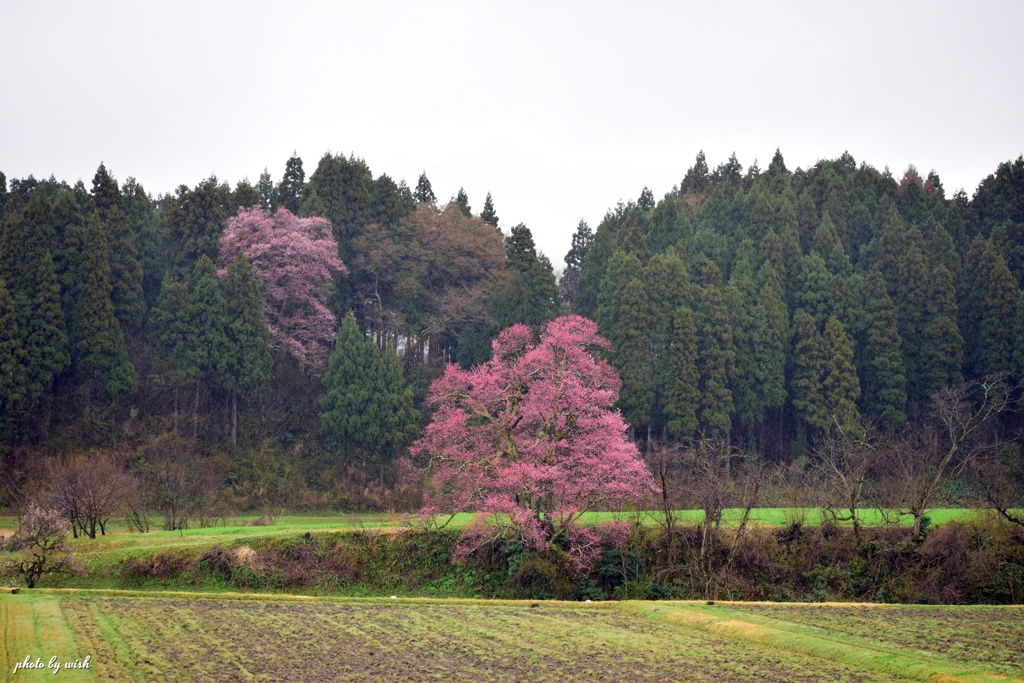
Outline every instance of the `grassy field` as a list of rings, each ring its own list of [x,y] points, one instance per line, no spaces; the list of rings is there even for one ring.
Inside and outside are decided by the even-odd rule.
[[[1024,607],[902,607],[867,605],[793,605],[618,602],[590,603],[301,598],[284,596],[165,594],[36,590],[0,595],[0,619],[5,636],[0,661],[4,681],[72,680],[347,681],[651,681],[852,682],[914,680],[955,682],[1024,681]],[[89,670],[12,670],[26,657],[77,663],[89,656]]]

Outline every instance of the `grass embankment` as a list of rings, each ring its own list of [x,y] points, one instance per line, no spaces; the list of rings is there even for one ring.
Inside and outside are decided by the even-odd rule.
[[[134,533],[120,520],[113,520],[108,526],[108,533],[95,539],[81,538],[70,541],[75,553],[86,561],[118,561],[124,558],[170,550],[227,545],[267,539],[292,537],[306,533],[337,533],[363,531],[387,533],[402,529],[425,527],[429,521],[417,515],[376,513],[357,515],[332,515],[316,514],[279,516],[271,526],[249,526],[260,516],[256,514],[227,517],[220,524],[204,528],[192,528],[181,531],[163,531],[157,527],[146,533]],[[822,520],[821,510],[814,508],[759,508],[751,511],[750,524],[769,526],[785,526],[797,521],[807,525],[819,525]],[[638,521],[645,526],[658,527],[664,525],[661,512],[643,511],[639,512],[593,512],[583,514],[582,523],[588,525],[613,521]],[[951,508],[928,510],[932,525],[974,518],[979,513],[971,509]],[[460,530],[470,523],[473,515],[464,513],[453,516],[437,518],[432,522],[453,530]],[[685,510],[674,513],[677,525],[697,525],[703,518],[703,511]],[[0,536],[11,536],[15,531],[19,520],[12,516],[0,516]],[[864,510],[863,523],[868,526],[880,525],[885,522],[878,510]],[[737,525],[742,513],[741,509],[726,509],[723,514],[723,526]],[[908,527],[913,520],[905,519],[901,523]]]
[[[428,521],[410,515],[282,516],[271,526],[246,526],[255,517],[227,519],[226,525],[169,532],[133,533],[114,523],[105,537],[76,539],[70,543],[86,571],[75,577],[45,577],[42,586],[197,591],[249,590],[348,595],[388,595],[393,592],[431,597],[691,598],[704,595],[706,578],[693,575],[694,525],[702,513],[690,511],[678,513],[679,538],[675,548],[684,553],[670,566],[665,565],[657,513],[591,513],[583,520],[589,524],[610,521],[641,522],[627,551],[606,551],[588,578],[570,584],[546,558],[534,557],[513,543],[497,544],[469,563],[452,566],[450,559],[459,530],[471,520],[469,514],[433,522],[444,531],[424,534]],[[878,543],[855,544],[847,528],[837,535],[814,526],[821,519],[818,510],[756,509],[751,517],[762,532],[748,536],[747,553],[738,558],[716,596],[740,599],[809,600],[843,599],[907,602],[1015,602],[1016,592],[991,577],[978,571],[959,581],[956,591],[914,592],[917,574],[939,587],[948,577],[924,570],[931,566],[946,567],[951,545],[922,546],[906,543],[906,532],[878,529]],[[931,518],[943,522],[982,516],[970,510],[935,510]],[[994,541],[954,538],[956,549]],[[739,516],[739,510],[726,513],[726,527]],[[802,520],[802,531],[790,525]],[[420,533],[395,535],[409,529]]]
[[[1024,661],[1024,610],[1020,607],[923,608],[911,607],[727,604],[622,602],[593,604],[517,601],[342,599],[279,596],[170,594],[37,590],[0,596],[6,632],[0,664],[8,681],[54,680],[53,671],[11,671],[26,656],[74,661],[90,655],[90,670],[62,672],[55,680],[162,680],[519,681],[748,681],[853,682],[909,680],[983,683],[987,681],[1023,682],[1019,672]],[[953,641],[967,644],[961,651],[942,646]],[[880,631],[871,625],[880,618],[888,627]]]

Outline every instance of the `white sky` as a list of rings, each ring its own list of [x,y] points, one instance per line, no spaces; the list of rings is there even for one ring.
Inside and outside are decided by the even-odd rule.
[[[1024,2],[617,2],[234,2],[35,2],[0,0],[0,169],[10,178],[31,175],[89,182],[101,159],[119,181],[134,175],[153,195],[215,175],[233,184],[245,175],[254,183],[265,166],[278,181],[293,149],[302,157],[308,178],[326,150],[364,157],[376,176],[384,172],[413,186],[424,169],[442,202],[464,185],[475,213],[490,190],[504,230],[521,221],[530,227],[539,246],[559,268],[580,217],[596,227],[609,207],[649,186],[658,199],[679,182],[701,148],[712,168],[735,151],[745,168],[756,159],[764,169],[778,146],[791,170],[849,150],[856,159],[900,175],[909,163],[939,173],[949,195],[962,186],[970,193],[998,164],[1024,153]]]

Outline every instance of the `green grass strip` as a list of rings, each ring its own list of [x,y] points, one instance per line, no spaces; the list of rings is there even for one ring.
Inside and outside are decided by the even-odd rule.
[[[2,630],[3,646],[0,650],[0,680],[21,682],[62,680],[89,681],[97,680],[92,669],[60,669],[56,674],[53,668],[46,668],[53,656],[59,665],[80,660],[88,653],[82,653],[74,633],[66,621],[58,597],[21,591],[17,594],[0,594],[0,626]],[[21,669],[15,674],[15,665],[23,662],[27,655],[34,664],[37,658],[42,661],[44,669]]]
[[[740,640],[786,652],[801,654],[842,664],[858,671],[867,671],[934,683],[1024,683],[1023,678],[1012,678],[932,655],[886,646],[856,637],[833,632],[825,628],[807,626],[729,609],[727,602],[711,605],[688,602],[662,603],[632,601],[617,603],[618,609],[656,621],[717,634],[735,640]]]

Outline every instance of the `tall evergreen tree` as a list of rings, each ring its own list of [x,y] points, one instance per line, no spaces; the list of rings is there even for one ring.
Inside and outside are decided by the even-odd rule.
[[[962,273],[962,263],[961,256],[957,251],[952,236],[935,218],[930,218],[922,231],[924,239],[926,253],[930,267],[943,266],[948,270],[953,277],[954,283],[960,280]]]
[[[616,323],[624,314],[621,304],[625,287],[641,269],[640,260],[634,255],[621,250],[616,250],[609,261],[598,292],[596,312],[593,316],[604,334],[608,334],[614,327]]]
[[[780,209],[780,231],[779,238],[781,243],[783,267],[778,273],[783,285],[784,299],[791,308],[794,306],[793,301],[797,287],[797,282],[802,256],[796,225],[795,215],[788,216],[782,220],[781,216],[788,213],[793,206],[787,203]]]
[[[811,195],[809,190],[805,190],[800,196],[798,202],[795,207],[796,211],[799,235],[802,248],[805,253],[810,251],[814,235],[817,229],[820,220],[813,197]]]
[[[235,353],[230,359],[225,377],[226,388],[231,392],[232,403],[231,436],[233,446],[237,444],[237,413],[239,395],[246,401],[256,398],[261,388],[270,377],[273,362],[269,349],[269,332],[263,313],[264,302],[251,266],[240,249],[229,266],[223,284],[227,325],[226,330],[230,347]]]
[[[860,387],[854,364],[853,350],[843,326],[836,317],[832,316],[827,321],[823,338],[823,350],[825,363],[821,389],[825,409],[829,417],[829,421],[825,428],[826,433],[837,425],[847,431],[856,427],[859,417],[856,403],[860,396]]]
[[[271,210],[280,204],[277,197],[277,191],[270,174],[267,168],[265,167],[259,178],[255,188],[261,197],[261,203],[264,210]]]
[[[783,157],[779,148],[777,148],[775,152],[768,168],[767,173],[770,177],[780,176],[788,176],[789,172],[785,164]]]
[[[652,254],[661,253],[671,246],[683,247],[684,243],[692,240],[694,230],[690,218],[688,204],[669,194],[665,199],[657,204],[650,216],[648,229],[646,237],[648,248]]]
[[[18,332],[14,305],[0,277],[0,445],[10,439],[16,413],[20,409],[25,398],[25,382],[26,366],[20,336]]]
[[[650,328],[654,398],[651,411],[651,428],[654,433],[662,433],[664,429],[665,388],[669,378],[669,350],[673,340],[672,327],[674,315],[679,308],[690,304],[690,284],[686,266],[673,247],[669,247],[664,253],[656,254],[651,258],[643,269],[641,277],[650,307]]]
[[[896,296],[899,331],[904,344],[904,359],[907,385],[908,411],[911,417],[917,417],[926,406],[928,395],[924,382],[925,366],[923,339],[929,295],[928,291],[930,270],[925,257],[923,239],[919,230],[915,227],[908,231],[905,238],[905,251],[898,260],[899,277]]]
[[[888,293],[884,277],[877,267],[868,274],[865,291],[865,314],[867,321],[861,366],[864,413],[881,421],[885,426],[892,427],[905,422],[907,397],[901,338],[899,332],[895,307]]]
[[[644,212],[648,212],[654,209],[655,205],[654,197],[652,192],[649,188],[645,186],[641,193],[637,203],[639,208]]]
[[[500,329],[516,323],[523,323],[536,327],[556,317],[558,312],[558,291],[550,261],[542,255],[538,256],[530,230],[523,223],[512,228],[510,235],[505,239],[506,264],[510,277],[506,285],[494,294],[491,303],[491,309]]]
[[[193,439],[198,435],[198,418],[200,403],[200,388],[202,382],[219,387],[225,386],[229,370],[237,356],[237,351],[228,335],[228,318],[221,283],[213,263],[208,257],[202,256],[196,264],[191,281],[191,298],[192,308],[191,328],[194,334],[191,348],[196,376],[196,391],[194,404]]]
[[[737,260],[729,285],[726,289],[726,301],[732,329],[735,351],[735,373],[731,379],[730,385],[738,426],[748,444],[753,443],[756,430],[760,423],[764,407],[762,391],[759,381],[757,364],[760,360],[755,350],[758,344],[755,314],[757,290],[753,277],[751,261],[748,256]],[[749,247],[749,240],[744,240],[745,244]]]
[[[616,250],[615,239],[610,230],[602,224],[596,231],[584,257],[579,280],[573,302],[574,312],[582,316],[592,318],[598,321],[597,314],[600,287],[612,256]]]
[[[178,435],[178,389],[186,382],[199,380],[199,374],[195,358],[192,352],[196,331],[193,327],[193,311],[191,291],[183,280],[176,280],[169,273],[164,279],[158,299],[152,315],[152,322],[156,344],[160,352],[160,365],[173,389],[174,407],[172,429],[174,435]]]
[[[756,243],[760,243],[769,232],[773,230],[777,222],[775,208],[764,181],[760,181],[755,184],[746,198],[744,209],[744,229],[746,237],[752,240]]]
[[[887,285],[887,289],[895,304],[899,293],[902,266],[901,261],[906,253],[906,227],[894,203],[887,197],[878,203],[876,214],[875,240],[878,252],[878,263]]]
[[[397,185],[387,174],[381,174],[374,182],[371,190],[372,210],[371,221],[393,230],[397,228],[401,219],[411,214],[416,209],[416,202],[404,181]]]
[[[417,202],[435,204],[436,202],[436,197],[432,189],[431,184],[424,171],[419,177],[416,188],[413,193],[413,195]]]
[[[820,221],[811,238],[810,249],[825,257],[829,256],[837,244],[840,244],[834,224],[829,213],[826,211],[822,216]]]
[[[105,233],[96,211],[82,231],[81,250],[73,256],[68,266],[70,287],[68,292],[67,327],[72,367],[88,401],[100,387],[110,397],[134,393],[137,387],[134,368],[129,360],[121,328],[115,316],[111,296],[112,289],[108,279],[109,267]],[[77,212],[77,207],[69,194],[65,193],[58,199],[59,203],[69,204]]]
[[[92,195],[95,207],[104,232],[108,249],[110,296],[118,322],[127,330],[136,330],[141,327],[145,313],[142,283],[143,274],[139,260],[135,236],[127,218],[120,206],[121,196],[117,184],[101,162],[92,181]]]
[[[826,362],[824,345],[813,318],[804,311],[799,311],[793,318],[794,335],[790,389],[791,400],[798,417],[804,425],[815,430],[826,430],[830,422],[830,417],[824,400],[822,382],[826,371]]]
[[[735,372],[735,351],[732,331],[726,304],[721,274],[714,262],[708,262],[702,273],[702,286],[697,295],[694,313],[698,346],[698,367],[700,378],[700,400],[698,408],[698,419],[701,431],[707,436],[727,436],[731,428],[731,414],[733,410],[733,397],[728,385]]]
[[[651,411],[654,401],[654,382],[655,360],[652,335],[653,321],[652,307],[640,277],[633,277],[623,290],[620,308],[630,313],[618,318],[606,336],[612,346],[610,358],[622,381],[622,386],[617,404],[626,420],[634,429],[649,428],[651,424]]]
[[[581,219],[572,238],[571,247],[565,258],[566,266],[559,283],[561,298],[569,307],[571,311],[575,312],[575,300],[583,268],[584,260],[593,240],[593,233],[586,221]]]
[[[957,324],[958,314],[953,277],[943,264],[932,268],[928,283],[928,293],[925,323],[922,330],[920,357],[921,366],[920,389],[922,397],[930,397],[937,389],[962,383],[963,340]]]
[[[297,215],[304,218],[313,217],[325,217],[327,212],[326,206],[319,196],[315,185],[310,184],[303,198]]]
[[[5,284],[13,306],[15,323],[25,364],[25,393],[28,405],[33,407],[49,397],[54,377],[63,371],[70,363],[64,322],[60,299],[60,291],[50,250],[54,240],[52,207],[42,191],[32,192],[25,208],[7,214],[0,242],[0,278]]]
[[[978,378],[993,374],[1011,373],[1013,366],[1013,323],[1019,289],[1003,258],[991,243],[979,235],[975,239],[965,260],[964,305],[960,309],[961,320],[960,325],[964,338],[964,364],[966,379]]]
[[[760,388],[758,394],[762,418],[769,409],[781,409],[786,400],[785,363],[789,338],[789,319],[780,278],[770,263],[764,263],[758,274],[759,292],[753,311],[754,365],[755,375]],[[775,411],[781,418],[781,412]],[[762,432],[762,444],[765,436]]]
[[[201,182],[193,190],[181,185],[164,214],[163,220],[168,244],[168,259],[172,267],[177,268],[182,275],[190,274],[199,257],[205,255],[211,259],[216,258],[224,222],[228,217],[230,199],[226,186],[220,186],[214,176]]]
[[[153,208],[152,202],[142,185],[137,182],[135,178],[129,176],[122,187],[122,210],[127,218],[133,234],[138,253],[138,263],[142,273],[142,289],[144,306],[148,309],[155,305],[167,264],[163,232],[160,227],[160,221]]]
[[[1013,378],[1017,386],[1024,386],[1024,290],[1018,296],[1014,326],[1014,367]]]
[[[680,193],[685,194],[690,193],[701,194],[707,191],[710,185],[709,169],[702,149],[697,154],[694,165],[688,170],[680,186]]]
[[[240,208],[261,207],[263,202],[261,193],[249,182],[247,178],[238,181],[231,197],[231,213],[235,214]]]
[[[665,388],[665,404],[666,432],[671,439],[690,440],[698,429],[697,411],[700,400],[700,375],[698,367],[697,333],[693,311],[686,307],[681,307],[676,312],[673,320],[672,343],[669,349],[669,371]]]
[[[330,221],[338,247],[339,256],[345,263],[353,263],[355,250],[354,242],[365,230],[366,226],[375,221],[383,225],[393,225],[413,207],[402,207],[402,195],[400,189],[382,178],[379,186],[374,182],[371,170],[361,159],[337,154],[324,153],[310,178],[309,191],[315,192],[321,206],[321,215]]]
[[[480,217],[484,222],[498,229],[499,218],[494,209],[492,197],[490,191],[486,196],[483,208]]]
[[[321,433],[328,447],[336,452],[343,462],[361,459],[365,473],[367,458],[377,457],[383,462],[385,458],[394,457],[401,448],[410,443],[417,433],[418,415],[412,406],[412,390],[405,386],[397,359],[390,348],[380,352],[374,343],[361,333],[353,315],[350,311],[342,321],[323,381],[325,392],[319,399],[320,407]]]
[[[278,206],[298,215],[304,194],[305,176],[302,160],[296,152],[286,162],[283,178],[277,191]]]
[[[793,294],[794,314],[798,311],[803,311],[813,318],[818,329],[821,330],[831,312],[829,306],[829,299],[831,291],[832,277],[828,270],[824,260],[815,250],[801,259],[795,283],[796,288]]]
[[[464,188],[460,187],[458,192],[454,200],[455,203],[465,216],[472,217],[472,212],[467,195]]]

